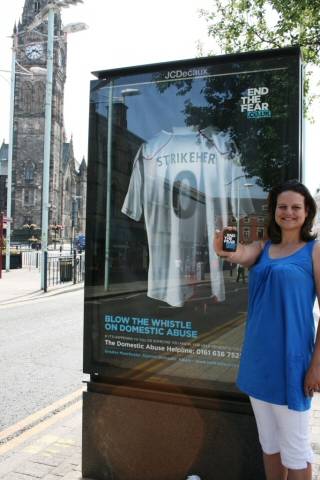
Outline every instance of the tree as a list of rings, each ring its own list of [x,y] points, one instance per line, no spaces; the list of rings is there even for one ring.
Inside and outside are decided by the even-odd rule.
[[[213,0],[212,12],[201,10],[201,14],[208,22],[208,34],[217,42],[223,53],[229,53],[297,45],[302,47],[304,61],[309,66],[320,66],[320,0]],[[309,84],[310,70],[308,70],[306,76],[305,92],[309,92]],[[309,102],[313,99],[309,95]]]
[[[300,97],[299,89],[300,85],[296,77],[289,68],[277,72],[272,69],[264,71],[246,72],[236,75],[237,66],[235,61],[234,68],[235,76],[213,75],[203,79],[198,89],[202,95],[202,102],[197,101],[197,95],[191,93],[196,80],[187,79],[175,82],[162,82],[158,84],[159,91],[164,92],[168,89],[176,89],[176,95],[184,96],[184,107],[181,111],[185,116],[185,124],[202,128],[213,125],[230,134],[232,139],[241,151],[241,164],[245,174],[250,178],[256,178],[257,184],[265,191],[288,178],[298,178],[300,172],[292,167],[298,168],[299,145],[297,145],[296,124],[293,129],[291,121],[297,117],[292,99]],[[217,42],[223,53],[234,53],[301,45],[305,62],[309,65],[320,66],[320,0],[212,0],[212,12],[201,11],[209,25],[208,34]],[[272,117],[255,121],[245,118],[239,108],[239,99],[246,95],[248,88],[254,85],[268,87],[268,101],[272,108]],[[308,93],[308,76],[305,76],[305,93]]]
[[[223,131],[228,132],[234,144],[241,147],[241,163],[244,173],[248,178],[255,177],[255,181],[263,190],[268,191],[276,184],[280,183],[292,175],[298,177],[298,172],[292,170],[292,166],[296,164],[296,157],[297,153],[295,129],[288,128],[288,120],[295,117],[294,107],[291,103],[284,105],[283,101],[290,91],[291,98],[298,97],[299,93],[299,85],[289,69],[278,72],[274,72],[272,68],[269,72],[254,73],[254,82],[251,72],[228,76],[220,75],[214,75],[203,79],[183,80],[175,82],[162,82],[157,84],[158,90],[163,93],[169,89],[176,90],[176,95],[184,97],[184,107],[181,111],[184,115],[184,123],[189,126],[196,126],[200,130],[212,125]],[[268,100],[272,106],[272,117],[261,122],[249,120],[244,116],[239,107],[239,100],[250,85],[263,85],[269,88]],[[201,90],[202,99],[200,103],[197,94]]]
[[[225,53],[238,52],[242,50],[260,50],[266,48],[277,48],[292,45],[299,45],[303,48],[305,61],[319,65],[320,61],[320,0],[213,0],[213,13],[201,9],[202,16],[206,17],[209,24],[209,35],[215,38],[222,49]]]

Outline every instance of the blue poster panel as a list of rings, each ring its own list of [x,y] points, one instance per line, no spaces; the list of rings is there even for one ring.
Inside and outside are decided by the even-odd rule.
[[[139,382],[168,389],[171,385],[237,393],[235,382],[246,318],[249,271],[217,257],[212,240],[215,232],[229,225],[236,228],[238,243],[248,243],[265,238],[268,212],[267,197],[271,187],[284,180],[301,176],[301,65],[299,49],[292,48],[273,51],[199,59],[97,72],[97,79],[91,82],[89,141],[85,311],[84,366],[85,372],[120,381]]]

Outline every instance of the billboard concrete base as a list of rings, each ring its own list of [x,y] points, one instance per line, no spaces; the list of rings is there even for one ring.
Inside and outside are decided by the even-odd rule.
[[[260,480],[264,479],[261,451],[259,446],[254,418],[249,404],[245,401],[207,398],[185,395],[180,391],[169,393],[150,391],[144,389],[102,384],[97,388],[91,381],[83,399],[83,477],[98,480],[184,480],[191,474],[197,474],[203,480]]]

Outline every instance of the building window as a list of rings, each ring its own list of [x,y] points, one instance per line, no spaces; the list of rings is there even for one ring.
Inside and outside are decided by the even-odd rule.
[[[257,238],[260,240],[262,240],[264,236],[264,228],[262,227],[258,227],[257,230]]]
[[[32,190],[25,189],[24,194],[24,205],[27,206],[33,206],[34,204],[34,191]]]
[[[25,168],[25,180],[28,182],[32,182],[34,178],[34,166],[32,165],[30,165]]]
[[[42,82],[38,82],[35,84],[34,93],[33,91],[34,97],[34,109],[36,113],[40,113],[44,111],[45,105],[45,87]]]
[[[37,13],[40,11],[40,1],[38,0],[36,0],[34,4],[34,12]]]
[[[249,242],[250,240],[250,228],[246,227],[243,230],[243,238],[245,242]]]
[[[264,217],[262,216],[258,216],[257,219],[257,223],[260,224],[264,224]]]
[[[263,205],[262,206],[262,211],[267,211],[268,210],[268,206],[269,205],[265,204]]]
[[[32,84],[29,82],[27,82],[23,85],[21,94],[22,96],[23,110],[27,113],[31,113],[32,105]]]
[[[247,224],[250,224],[250,217],[246,217],[248,216],[244,217],[243,222],[243,223]]]

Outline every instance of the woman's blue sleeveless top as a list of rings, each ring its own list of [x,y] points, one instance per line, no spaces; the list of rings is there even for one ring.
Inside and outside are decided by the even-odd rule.
[[[313,310],[316,294],[315,283],[313,273],[312,252],[315,241],[309,241],[300,250],[288,256],[275,259],[270,258],[269,253],[271,242],[266,242],[263,251],[255,265],[250,269],[249,282],[249,295],[248,316],[245,336],[237,382],[238,387],[247,394],[255,398],[268,402],[280,405],[287,405],[290,409],[301,411],[309,409],[311,400],[304,395],[304,377],[309,366],[314,347],[315,329]]]

